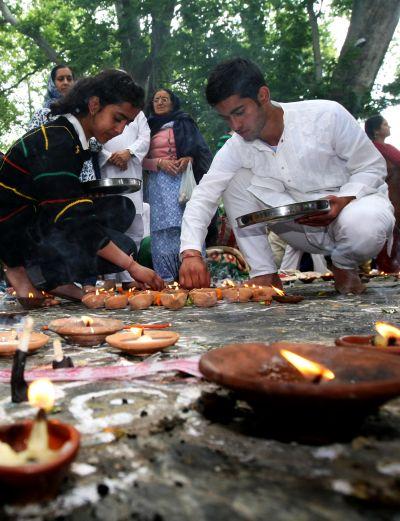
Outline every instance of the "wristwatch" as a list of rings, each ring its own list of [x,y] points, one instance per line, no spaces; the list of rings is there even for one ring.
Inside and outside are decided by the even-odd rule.
[[[130,148],[127,148],[128,152],[130,153],[131,157],[134,157],[135,155],[134,151]]]

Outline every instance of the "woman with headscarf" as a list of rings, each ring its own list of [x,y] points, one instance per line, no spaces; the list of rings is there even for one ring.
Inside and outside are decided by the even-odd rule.
[[[151,243],[153,266],[155,270],[165,281],[170,282],[178,278],[179,264],[180,232],[184,207],[179,201],[179,192],[182,175],[191,161],[196,184],[200,181],[202,177],[208,170],[212,160],[212,155],[194,120],[186,113],[181,110],[179,98],[169,89],[162,88],[156,91],[150,100],[148,122],[151,133],[151,141],[148,155],[143,162],[143,168],[149,172],[147,191],[150,208],[150,223]]]
[[[74,84],[75,80],[74,72],[71,67],[65,64],[58,64],[52,68],[48,79],[47,90],[45,95],[43,107],[37,110],[34,114],[28,125],[27,130],[31,130],[51,121],[52,117],[51,112],[51,105],[65,96]],[[92,158],[84,162],[80,176],[82,182],[94,180],[101,175],[96,175],[96,168],[95,159],[92,154]],[[99,148],[95,141],[90,141],[90,151],[97,152]]]

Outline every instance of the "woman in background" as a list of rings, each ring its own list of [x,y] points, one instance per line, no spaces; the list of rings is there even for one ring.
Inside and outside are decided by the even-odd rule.
[[[156,91],[150,100],[148,122],[151,133],[151,139],[149,153],[143,162],[143,168],[149,172],[147,189],[148,201],[150,205],[150,225],[152,257],[154,270],[166,281],[170,282],[178,279],[179,265],[180,233],[184,206],[178,200],[182,174],[191,162],[193,169],[196,184],[208,170],[212,160],[212,155],[194,120],[186,113],[180,109],[180,100],[171,90],[162,88]]]

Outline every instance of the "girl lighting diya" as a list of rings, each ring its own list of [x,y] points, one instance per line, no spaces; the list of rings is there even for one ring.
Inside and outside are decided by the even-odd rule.
[[[400,329],[399,329],[393,325],[383,322],[376,322],[375,327],[377,334],[375,335],[349,335],[340,337],[334,340],[336,345],[349,348],[356,347],[367,349],[379,350],[380,352],[390,354],[400,355]]]
[[[101,344],[107,336],[123,329],[123,323],[119,320],[100,317],[80,316],[82,317],[75,317],[63,318],[54,320],[49,323],[48,329],[55,332],[64,338],[68,343],[83,346],[95,346]]]
[[[61,423],[55,420],[47,420],[46,414],[54,405],[54,389],[52,383],[48,380],[36,380],[29,386],[28,397],[31,405],[38,407],[39,411],[34,421],[28,420],[8,425],[0,426],[0,497],[1,503],[20,503],[37,502],[51,498],[56,495],[59,487],[78,451],[80,442],[80,436],[77,430],[70,425]]]
[[[269,345],[261,343],[241,344],[232,344],[210,351],[201,357],[199,369],[206,378],[235,391],[252,405],[256,416],[263,426],[263,434],[286,441],[295,440],[310,443],[324,443],[350,439],[356,433],[366,416],[374,412],[384,403],[400,394],[400,360],[392,359],[389,365],[387,355],[379,351],[298,343],[281,342]]]

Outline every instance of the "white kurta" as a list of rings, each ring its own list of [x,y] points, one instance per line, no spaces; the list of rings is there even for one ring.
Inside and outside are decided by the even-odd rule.
[[[122,134],[105,143],[102,149],[99,153],[99,162],[102,178],[119,178],[124,177],[142,179],[142,161],[148,152],[150,144],[150,130],[144,113],[140,112],[132,123],[126,126]],[[138,250],[144,234],[143,211],[143,190],[125,195],[133,201],[136,211],[135,219],[130,227],[125,233],[135,241]],[[127,170],[122,170],[108,162],[109,157],[115,152],[128,150],[133,153],[128,162]],[[128,282],[132,280],[127,272],[123,272],[118,278],[124,282]]]
[[[271,251],[263,227],[251,227],[239,230],[235,221],[236,217],[256,210],[302,201],[319,199],[328,195],[353,196],[357,198],[340,213],[347,217],[357,207],[356,202],[370,195],[381,203],[374,206],[371,199],[370,216],[379,209],[385,216],[374,220],[382,226],[375,233],[380,236],[379,242],[371,232],[371,239],[377,249],[390,236],[393,223],[393,212],[387,193],[385,161],[353,117],[339,103],[323,100],[312,100],[300,102],[280,104],[284,112],[284,130],[275,152],[262,140],[246,142],[237,134],[233,135],[216,155],[210,169],[200,182],[187,205],[183,218],[181,240],[181,251],[188,249],[200,250],[206,234],[208,225],[217,207],[218,200],[222,196],[240,248],[252,268],[252,276],[276,272]],[[284,227],[285,240],[297,248],[313,253],[332,254],[336,244],[335,231],[331,227],[315,228],[293,225],[297,236],[295,241],[291,241],[289,225]],[[348,258],[350,253],[341,246],[337,266],[351,268],[359,260]],[[273,230],[282,236],[282,230],[273,226]],[[310,238],[313,245],[310,252]],[[346,218],[347,224],[353,220]]]

